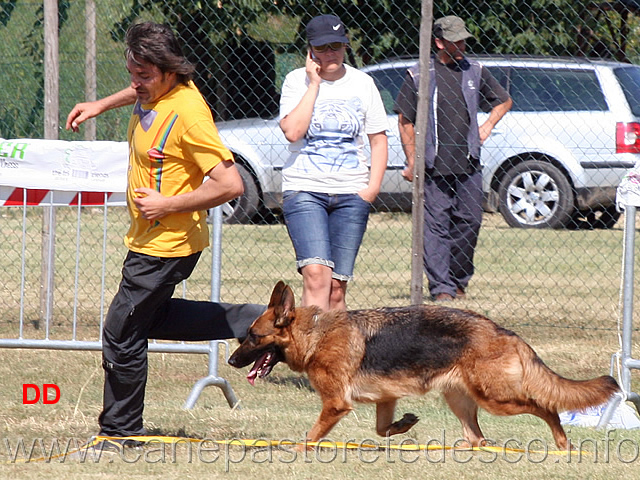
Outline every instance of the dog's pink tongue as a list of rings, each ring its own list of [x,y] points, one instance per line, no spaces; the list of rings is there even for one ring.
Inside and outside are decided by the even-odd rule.
[[[255,381],[257,377],[258,373],[258,363],[256,363],[249,373],[246,378],[252,386],[255,386]]]
[[[269,353],[265,353],[259,358],[255,362],[252,368],[247,376],[247,380],[251,383],[251,385],[255,386],[255,381],[259,374],[265,360],[268,357]]]

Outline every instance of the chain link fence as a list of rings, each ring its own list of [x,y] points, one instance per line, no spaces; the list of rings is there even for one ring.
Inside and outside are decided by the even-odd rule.
[[[537,2],[505,1],[497,2],[439,2],[434,7],[433,18],[454,14],[464,18],[474,38],[467,41],[467,51],[486,64],[511,95],[515,105],[484,148],[486,211],[475,258],[476,270],[466,299],[454,304],[488,314],[506,326],[544,328],[551,335],[600,335],[617,327],[623,232],[614,201],[615,186],[640,153],[635,137],[640,132],[640,75],[621,67],[640,61],[639,2],[629,0],[601,3],[541,0]],[[400,177],[404,160],[392,107],[407,67],[414,64],[419,53],[420,1],[273,1],[115,0],[96,3],[97,96],[102,97],[127,86],[123,37],[128,26],[143,19],[171,24],[182,41],[185,53],[197,68],[196,82],[212,110],[223,139],[235,155],[245,182],[245,196],[224,208],[221,300],[229,302],[266,302],[276,281],[283,278],[301,292],[301,277],[296,273],[293,249],[280,216],[280,169],[287,156],[287,144],[277,125],[279,92],[286,73],[305,64],[304,24],[317,13],[335,13],[346,23],[351,41],[346,62],[369,72],[375,78],[389,114],[390,161],[382,192],[371,217],[348,294],[349,308],[404,305],[410,302],[411,228],[411,185]],[[87,325],[96,325],[103,311],[96,299],[102,266],[89,238],[109,236],[105,289],[108,302],[116,289],[125,248],[120,240],[127,227],[126,212],[112,206],[107,230],[101,208],[59,209],[56,244],[55,317],[62,327],[76,308]],[[2,138],[41,138],[43,134],[43,3],[16,0],[0,3],[0,29],[4,45],[0,68],[0,134]],[[21,300],[34,307],[26,312],[37,329],[40,249],[40,208],[2,208],[2,270],[0,323],[14,323]],[[74,104],[85,99],[85,2],[59,0],[60,125]],[[130,109],[111,111],[97,119],[96,139],[124,141]],[[204,261],[192,278],[187,296],[209,299],[210,266]],[[20,299],[18,282],[22,259],[34,273],[25,279],[27,298]],[[80,294],[75,301],[68,289],[78,271]],[[80,247],[75,246],[78,222],[83,225]],[[81,139],[61,129],[60,139]],[[24,255],[19,250],[22,238],[27,238]]]

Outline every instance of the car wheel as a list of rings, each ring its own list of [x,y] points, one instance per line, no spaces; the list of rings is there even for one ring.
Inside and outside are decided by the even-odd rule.
[[[572,188],[564,174],[556,167],[548,162],[537,160],[527,160],[509,169],[502,180],[499,189],[499,210],[506,222],[512,227],[527,228],[563,228],[568,224],[574,211],[574,196]]]
[[[251,222],[253,218],[258,212],[260,205],[260,199],[258,187],[254,178],[247,168],[236,162],[236,168],[237,168],[243,181],[244,191],[243,195],[229,202],[225,203],[222,207],[222,211],[223,221],[228,224],[246,224]]]
[[[621,212],[618,211],[616,205],[612,205],[600,210],[590,210],[586,212],[577,212],[574,216],[572,220],[573,225],[578,229],[608,229],[613,228],[621,216]]]

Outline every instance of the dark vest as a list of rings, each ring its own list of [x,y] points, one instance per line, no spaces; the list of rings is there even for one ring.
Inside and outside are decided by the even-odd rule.
[[[463,70],[461,86],[470,120],[469,131],[467,137],[469,155],[474,158],[479,159],[481,146],[477,116],[479,105],[480,86],[482,74],[482,66],[476,61],[465,59],[470,67]],[[437,153],[437,132],[436,128],[437,106],[435,101],[437,89],[434,62],[433,56],[430,61],[430,70],[428,119],[425,154],[425,168],[433,168],[435,157]],[[407,70],[414,82],[417,92],[419,88],[419,63]]]

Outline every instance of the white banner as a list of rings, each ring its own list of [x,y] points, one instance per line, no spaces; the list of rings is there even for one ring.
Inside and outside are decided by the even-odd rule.
[[[82,192],[125,192],[127,184],[128,146],[126,142],[90,141],[72,141],[29,139],[14,139],[6,140],[0,138],[0,186],[19,187],[29,189],[39,189]]]

